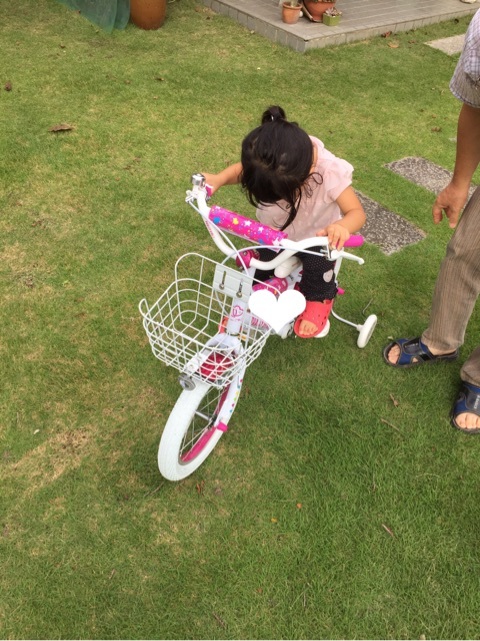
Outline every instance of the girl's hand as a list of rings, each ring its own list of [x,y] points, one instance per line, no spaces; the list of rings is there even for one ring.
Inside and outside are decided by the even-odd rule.
[[[327,236],[329,243],[331,249],[341,250],[346,242],[350,237],[350,233],[344,226],[339,223],[332,223],[325,228],[316,232],[316,236]]]
[[[239,183],[242,170],[242,166],[240,162],[229,166],[217,174],[202,172],[206,179],[206,183],[211,189],[210,195],[212,195],[221,187],[228,185],[233,185]]]
[[[218,179],[218,174],[212,174],[205,172],[201,172],[205,178],[206,180],[206,184],[210,187],[211,191],[210,195],[213,195],[222,185]]]

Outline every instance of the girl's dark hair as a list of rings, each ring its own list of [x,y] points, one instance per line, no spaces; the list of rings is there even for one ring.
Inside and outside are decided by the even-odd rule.
[[[288,121],[284,110],[278,106],[272,106],[264,112],[260,125],[243,139],[241,157],[242,167],[241,184],[250,203],[256,207],[261,204],[273,204],[282,199],[287,201],[288,217],[281,229],[284,229],[295,219],[302,196],[302,186],[310,175],[313,161],[313,150],[312,143],[307,133],[294,122]]]

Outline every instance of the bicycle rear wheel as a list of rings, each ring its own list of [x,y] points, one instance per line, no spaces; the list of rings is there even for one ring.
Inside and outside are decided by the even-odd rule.
[[[238,400],[242,382],[242,378],[238,375],[228,385],[221,389],[216,388],[204,382],[198,383],[192,391],[184,390],[179,397],[166,424],[160,441],[158,455],[158,465],[162,476],[171,481],[178,481],[192,474],[205,460],[213,450],[224,432]]]

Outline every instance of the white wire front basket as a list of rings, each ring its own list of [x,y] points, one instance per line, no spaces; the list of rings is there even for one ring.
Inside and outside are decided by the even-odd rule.
[[[200,255],[191,253],[183,255],[177,262],[175,268],[175,280],[151,307],[144,298],[140,303],[139,307],[153,354],[162,362],[195,379],[209,382],[213,386],[221,388],[230,382],[247,366],[259,356],[272,329],[247,310],[239,312],[239,301],[248,301],[252,288],[253,280],[250,276]],[[236,323],[235,335],[225,332],[229,318],[235,319],[236,315],[240,316],[240,321]]]

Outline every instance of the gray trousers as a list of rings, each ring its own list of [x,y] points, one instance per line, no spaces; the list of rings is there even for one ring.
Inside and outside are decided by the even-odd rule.
[[[474,193],[466,206],[455,231],[447,247],[446,255],[441,265],[434,292],[429,325],[421,338],[432,348],[447,352],[453,351],[463,345],[466,328],[480,291],[480,186]],[[462,367],[460,376],[463,381],[480,386],[480,347],[477,347]]]

